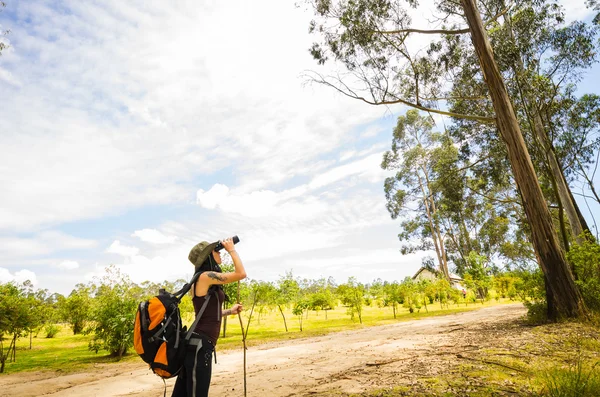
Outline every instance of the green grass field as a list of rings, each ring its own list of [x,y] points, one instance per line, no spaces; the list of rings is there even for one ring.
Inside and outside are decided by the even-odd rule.
[[[303,330],[300,331],[298,316],[292,316],[291,309],[285,312],[289,332],[286,332],[281,314],[275,310],[266,311],[260,314],[255,309],[250,323],[247,341],[247,346],[253,346],[267,342],[307,337],[377,325],[391,324],[397,322],[473,310],[483,307],[512,302],[508,300],[492,301],[483,304],[479,303],[461,304],[458,308],[455,304],[441,310],[439,303],[428,306],[428,312],[423,308],[417,313],[410,314],[406,308],[398,308],[397,319],[393,319],[392,308],[364,307],[361,325],[357,319],[351,320],[344,307],[339,307],[326,313],[322,311],[318,313],[312,311],[303,317]],[[30,350],[30,336],[21,338],[17,341],[16,362],[7,362],[4,373],[39,370],[58,370],[62,372],[69,372],[82,369],[95,363],[104,363],[117,362],[117,360],[108,356],[107,352],[101,351],[97,354],[87,348],[92,335],[73,335],[68,327],[61,325],[61,331],[53,338],[45,338],[44,329],[37,336],[32,338],[32,346]],[[239,348],[242,344],[240,323],[236,315],[228,318],[226,337],[220,339],[218,349],[223,350]],[[142,361],[132,349],[121,361]],[[242,316],[245,327],[247,325],[250,312],[249,307]],[[5,349],[10,342],[4,339]],[[186,322],[191,323],[191,318]]]

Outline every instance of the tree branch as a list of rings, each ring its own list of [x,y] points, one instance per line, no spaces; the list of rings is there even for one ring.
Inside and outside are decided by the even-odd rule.
[[[340,93],[351,98],[360,100],[371,105],[385,105],[402,104],[424,111],[443,115],[456,118],[485,122],[483,123],[495,123],[496,119],[494,118],[474,115],[469,115],[450,112],[424,107],[424,106],[407,101],[390,94],[397,99],[392,101],[384,100],[378,101],[374,100],[372,101],[356,94],[352,91],[338,78],[341,84],[343,84],[350,93],[344,90],[324,79],[323,77],[316,73],[319,77],[318,79],[311,76],[306,75],[313,82],[331,87]]]
[[[431,34],[462,34],[470,32],[468,28],[455,30],[438,29],[430,30],[410,28],[408,29],[403,29],[387,31],[373,31],[376,33],[387,35],[391,35],[403,33],[410,33]]]
[[[387,31],[381,31],[377,30],[372,32],[386,35],[390,35],[404,33],[436,34],[444,34],[455,35],[460,34],[469,33],[469,28],[449,30],[445,29],[432,29],[434,30],[422,29],[409,28],[407,29],[402,29]],[[484,23],[484,27],[486,27],[508,12],[511,6],[508,6],[495,15],[489,20]]]
[[[439,97],[433,98],[429,98],[421,97],[420,99],[427,101],[437,101],[458,100],[484,100],[489,98],[484,96],[479,96],[477,97],[443,97],[437,98]]]

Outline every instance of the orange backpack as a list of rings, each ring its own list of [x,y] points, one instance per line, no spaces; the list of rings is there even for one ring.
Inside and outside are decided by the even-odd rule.
[[[208,303],[210,296],[209,294],[189,330],[182,326],[179,304],[182,298],[189,290],[201,273],[197,272],[193,277],[191,281],[184,285],[182,289],[174,293],[170,293],[161,288],[158,295],[139,304],[134,325],[134,347],[139,356],[148,364],[154,373],[164,379],[172,378],[178,374],[184,363],[186,348],[193,331]]]

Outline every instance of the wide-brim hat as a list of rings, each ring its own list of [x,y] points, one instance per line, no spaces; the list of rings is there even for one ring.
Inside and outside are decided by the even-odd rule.
[[[189,253],[188,258],[197,270],[201,266],[208,257],[214,250],[218,243],[219,242],[210,243],[206,241],[202,241],[194,246]]]

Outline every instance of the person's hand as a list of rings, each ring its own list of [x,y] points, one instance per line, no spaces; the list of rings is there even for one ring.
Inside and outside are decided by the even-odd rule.
[[[235,250],[234,245],[232,238],[226,238],[220,241],[226,251],[229,253]]]
[[[231,314],[234,315],[239,313],[243,310],[243,306],[240,304],[234,304],[231,308]]]

